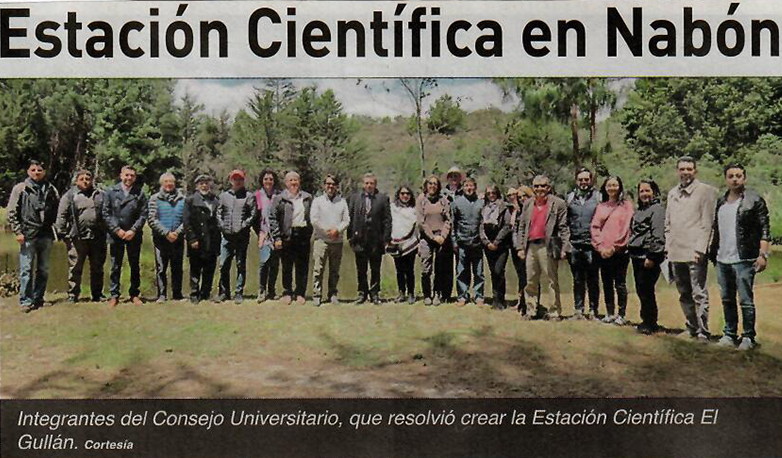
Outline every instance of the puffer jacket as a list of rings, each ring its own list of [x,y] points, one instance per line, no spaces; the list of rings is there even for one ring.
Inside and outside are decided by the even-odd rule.
[[[769,214],[766,202],[758,193],[750,189],[745,189],[742,195],[737,212],[736,225],[737,248],[740,259],[745,260],[756,259],[760,254],[760,241],[770,241],[770,227]],[[713,233],[709,253],[709,257],[712,261],[716,262],[720,242],[719,223],[719,208],[727,202],[728,191],[717,200],[713,229]]]
[[[664,260],[665,256],[665,207],[660,203],[659,199],[655,199],[647,204],[641,204],[633,215],[630,228],[630,237],[628,243],[628,251],[632,257],[637,258],[648,259],[658,264]]]
[[[237,191],[230,189],[221,193],[219,197],[218,216],[221,232],[228,238],[249,238],[250,234],[250,230],[257,217],[257,207],[254,194],[249,192],[245,189],[241,189]]]
[[[580,247],[587,246],[591,246],[591,223],[597,207],[600,201],[600,193],[592,187],[591,189],[584,193],[577,189],[570,192],[567,196],[566,200],[568,207],[568,222],[570,229],[570,237],[571,245]]]
[[[175,190],[169,194],[162,190],[150,197],[149,202],[148,224],[152,230],[154,237],[159,240],[167,236],[170,231],[180,235],[184,232],[183,219],[184,205],[185,197],[181,190]]]
[[[459,246],[470,247],[476,247],[481,246],[480,229],[482,218],[482,210],[484,206],[484,201],[476,195],[469,196],[463,194],[456,197],[451,205],[453,234],[452,238],[454,249]]]
[[[12,230],[15,234],[22,235],[29,239],[40,237],[54,238],[53,226],[56,220],[59,201],[59,195],[55,187],[47,182],[37,183],[29,178],[14,186],[9,199],[7,216]]]

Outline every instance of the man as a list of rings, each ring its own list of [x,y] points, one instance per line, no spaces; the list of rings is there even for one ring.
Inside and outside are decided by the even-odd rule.
[[[218,199],[212,191],[213,180],[211,176],[203,174],[195,179],[196,191],[185,199],[183,214],[183,225],[188,247],[188,253],[190,268],[190,302],[196,304],[203,300],[208,300],[211,295],[213,278],[220,249],[221,234],[217,211],[219,206]]]
[[[359,295],[356,303],[361,304],[366,302],[368,298],[376,305],[380,304],[380,273],[382,258],[386,247],[391,239],[391,218],[389,197],[377,190],[377,177],[371,173],[366,173],[363,178],[363,189],[355,193],[349,201],[350,221],[348,232],[349,242],[355,253]],[[367,271],[368,265],[370,270],[370,283],[367,283]]]
[[[282,273],[283,295],[281,301],[286,305],[291,303],[295,299],[298,304],[302,305],[306,303],[305,295],[307,286],[310,250],[310,242],[313,231],[311,219],[312,195],[300,189],[300,177],[298,173],[291,171],[284,176],[286,190],[273,198],[270,220],[271,234],[274,240],[275,249],[279,250],[282,263]],[[293,285],[293,272],[295,268],[295,289]]]
[[[142,231],[148,215],[148,198],[136,182],[137,178],[136,170],[131,165],[124,165],[120,173],[120,182],[109,188],[105,193],[102,215],[109,232],[108,239],[111,262],[109,307],[117,306],[120,294],[120,282],[123,259],[126,251],[131,272],[129,294],[133,305],[143,305],[140,295],[140,255],[143,238]]]
[[[680,335],[686,338],[696,338],[703,342],[708,342],[710,334],[708,324],[709,300],[706,282],[707,278],[707,252],[712,231],[717,193],[715,188],[696,179],[697,169],[695,158],[684,156],[677,161],[677,170],[680,183],[668,193],[665,222],[666,250],[668,259],[672,266],[673,275],[680,297],[680,304],[685,317],[687,330]]]
[[[344,233],[349,225],[350,219],[349,210],[346,202],[338,192],[339,181],[334,175],[326,175],[324,182],[324,193],[313,200],[311,211],[311,220],[315,235],[313,247],[314,264],[313,269],[313,298],[315,306],[319,306],[323,295],[322,284],[326,263],[328,262],[329,267],[328,290],[324,300],[333,304],[338,304],[337,291],[342,254]]]
[[[543,175],[537,175],[533,181],[533,190],[535,197],[527,200],[524,204],[518,225],[515,229],[518,233],[515,240],[518,257],[526,262],[527,282],[524,292],[528,306],[524,319],[528,320],[542,317],[541,311],[537,310],[539,288],[542,283],[546,283],[549,288],[550,303],[548,307],[551,311],[545,317],[552,320],[559,320],[562,312],[558,276],[558,265],[560,260],[565,258],[570,249],[570,231],[567,222],[567,204],[561,199],[551,194],[550,179]]]
[[[20,305],[23,311],[27,313],[43,306],[49,270],[49,259],[54,236],[53,226],[56,220],[59,197],[57,190],[46,180],[46,172],[41,162],[33,160],[29,164],[27,171],[28,179],[14,186],[11,192],[7,209],[8,220],[16,239],[20,246],[19,269],[20,275]]]
[[[462,183],[464,179],[464,176],[461,170],[457,166],[453,166],[446,172],[446,185],[442,191],[443,195],[448,198],[449,202],[453,202],[455,198],[463,193]]]
[[[183,300],[182,287],[184,244],[184,234],[183,218],[185,195],[176,188],[176,177],[171,173],[166,172],[159,177],[160,191],[150,197],[148,221],[152,230],[155,255],[157,298],[157,302],[165,302],[167,298],[167,271],[170,264],[171,274],[172,300]]]
[[[218,213],[218,219],[223,238],[221,246],[220,257],[219,302],[230,300],[230,278],[232,261],[235,257],[237,274],[234,295],[235,304],[242,304],[246,273],[246,261],[251,229],[257,215],[257,210],[254,195],[245,189],[245,173],[240,170],[233,170],[229,175],[231,188],[221,193],[219,198]]]
[[[255,197],[258,214],[254,227],[258,237],[259,259],[259,286],[257,299],[258,303],[274,299],[276,295],[276,284],[280,263],[279,250],[275,250],[269,222],[269,217],[274,196],[279,193],[276,173],[270,169],[266,169],[261,172],[261,188],[255,192]]]
[[[471,278],[474,278],[474,288],[476,304],[481,307],[484,303],[484,289],[483,254],[480,231],[484,201],[477,196],[475,179],[468,177],[463,182],[462,194],[455,197],[451,206],[453,234],[452,240],[454,250],[457,256],[457,304],[462,307],[470,300],[469,293]]]
[[[82,274],[85,261],[89,258],[90,268],[90,280],[92,301],[99,302],[106,300],[103,296],[103,270],[107,252],[105,227],[101,218],[101,211],[103,200],[103,193],[94,187],[92,172],[83,169],[76,172],[75,186],[63,195],[59,204],[55,229],[60,239],[64,240],[67,250],[69,268],[68,277],[68,297],[70,302],[77,302],[80,297]]]
[[[588,319],[596,317],[599,304],[599,258],[591,243],[591,233],[590,229],[592,218],[600,201],[600,194],[594,187],[594,178],[591,170],[582,167],[575,173],[576,188],[567,195],[568,215],[568,223],[570,231],[570,240],[572,249],[568,258],[573,278],[574,301],[575,311],[574,319]],[[585,295],[588,289],[589,297],[589,312],[585,313]]]
[[[443,246],[444,264],[441,271],[443,274],[441,286],[442,286],[442,300],[450,303],[453,284],[454,263],[458,260],[458,255],[455,251],[451,252],[453,245],[452,240],[448,240]],[[446,184],[442,191],[443,196],[452,204],[455,198],[463,194],[463,185],[464,175],[458,166],[453,165],[446,173]]]
[[[718,199],[713,227],[714,234],[710,250],[710,257],[716,263],[725,321],[724,334],[718,344],[722,346],[735,347],[738,340],[738,320],[736,295],[738,294],[742,317],[743,332],[737,348],[741,350],[750,350],[756,347],[755,336],[755,309],[753,288],[755,275],[766,269],[769,252],[770,226],[768,209],[765,200],[754,191],[745,187],[747,175],[744,167],[739,164],[727,165],[724,171],[728,191]]]

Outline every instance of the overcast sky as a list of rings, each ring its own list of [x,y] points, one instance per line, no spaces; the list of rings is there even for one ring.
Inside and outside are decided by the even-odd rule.
[[[291,81],[298,87],[314,85],[323,90],[332,89],[347,113],[377,117],[402,115],[407,116],[413,114],[413,105],[399,85],[398,80],[390,79],[300,79]],[[205,106],[207,113],[217,114],[225,109],[232,115],[245,106],[255,87],[263,87],[263,79],[184,79],[177,82],[177,95],[182,96],[187,92]],[[490,79],[438,79],[438,86],[426,101],[431,103],[443,94],[447,93],[460,100],[462,107],[469,112],[484,108],[495,107],[505,111],[511,111],[518,103],[516,99],[504,100],[502,92]]]

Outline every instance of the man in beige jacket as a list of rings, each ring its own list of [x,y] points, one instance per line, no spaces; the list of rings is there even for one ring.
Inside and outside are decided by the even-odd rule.
[[[684,156],[677,161],[677,169],[680,183],[668,193],[665,224],[667,257],[672,267],[673,276],[680,295],[680,304],[685,317],[687,330],[681,336],[695,338],[707,343],[710,335],[708,324],[709,300],[706,282],[707,278],[707,254],[712,231],[717,195],[717,189],[696,179],[697,165],[694,157]]]

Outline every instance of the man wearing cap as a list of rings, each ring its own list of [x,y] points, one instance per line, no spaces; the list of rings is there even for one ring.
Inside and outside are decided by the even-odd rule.
[[[242,302],[246,275],[246,264],[247,250],[250,238],[250,230],[257,216],[257,208],[254,195],[245,189],[245,173],[240,170],[234,170],[229,174],[230,188],[220,194],[218,209],[218,219],[223,237],[221,245],[220,260],[219,301],[225,301],[231,299],[230,286],[230,272],[233,259],[236,258],[237,275],[234,293],[234,301],[238,304]]]
[[[185,199],[183,215],[183,225],[187,243],[190,268],[190,301],[195,304],[202,300],[208,300],[211,294],[213,279],[220,248],[221,236],[220,227],[217,215],[218,199],[212,191],[213,180],[208,174],[202,174],[195,179],[196,191]]]

